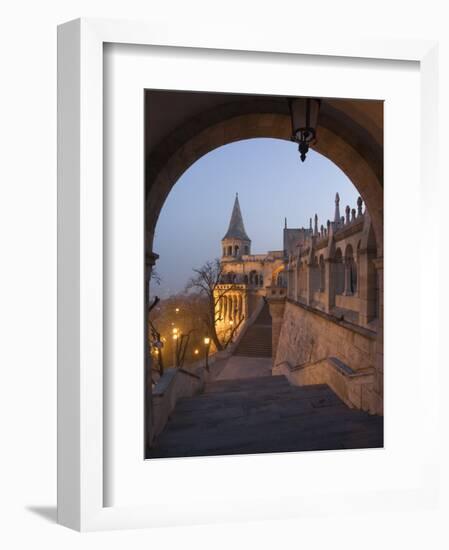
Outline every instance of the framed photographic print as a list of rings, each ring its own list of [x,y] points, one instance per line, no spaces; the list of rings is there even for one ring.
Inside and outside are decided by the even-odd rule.
[[[432,316],[435,304],[423,298],[437,252],[421,230],[410,240],[402,230],[402,214],[431,228],[431,209],[422,209],[423,201],[434,201],[434,152],[430,145],[437,122],[432,83],[438,69],[434,43],[374,41],[349,46],[340,42],[227,37],[217,34],[195,40],[184,31],[161,31],[156,25],[79,19],[58,28],[59,174],[58,518],[61,524],[84,530],[318,515],[362,510],[412,508],[435,503],[438,481],[421,472],[436,462],[437,358],[429,368],[428,348],[436,350],[437,329],[417,320]],[[429,261],[403,270],[409,259],[424,252]],[[417,316],[409,316],[411,296]]]

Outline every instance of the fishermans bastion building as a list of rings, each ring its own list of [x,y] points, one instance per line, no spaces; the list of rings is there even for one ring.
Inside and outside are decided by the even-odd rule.
[[[218,334],[238,325],[238,339],[254,322],[266,303],[269,307],[272,323],[273,374],[285,374],[293,384],[303,385],[327,383],[349,406],[383,415],[383,358],[382,340],[378,338],[380,312],[383,305],[379,299],[379,276],[376,266],[376,240],[370,216],[360,196],[354,208],[348,206],[341,212],[338,192],[335,198],[335,218],[321,225],[316,214],[307,228],[288,228],[286,219],[283,231],[283,249],[260,254],[251,254],[251,240],[246,232],[238,198],[236,196],[228,229],[222,240],[221,283],[215,290],[221,297],[217,304]]]

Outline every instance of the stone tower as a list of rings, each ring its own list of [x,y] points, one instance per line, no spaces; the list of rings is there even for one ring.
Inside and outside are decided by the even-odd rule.
[[[222,240],[222,255],[223,259],[232,260],[251,253],[251,241],[246,233],[240,208],[238,197],[238,192],[236,196],[230,221],[228,229]]]

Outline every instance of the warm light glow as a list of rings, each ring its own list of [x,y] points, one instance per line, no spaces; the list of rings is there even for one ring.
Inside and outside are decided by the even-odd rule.
[[[177,314],[179,312],[179,308],[177,308],[175,310]]]
[[[209,345],[210,343],[210,339],[209,337],[205,337],[204,339],[204,343],[205,345]]]
[[[233,325],[233,320],[230,320],[230,325]]]
[[[197,349],[195,349],[194,352],[195,355],[198,355],[199,354],[199,350]]]
[[[173,336],[173,340],[177,340],[178,336],[179,335],[175,334]]]
[[[177,334],[178,332],[178,328],[174,327],[176,328],[173,328],[173,334]]]

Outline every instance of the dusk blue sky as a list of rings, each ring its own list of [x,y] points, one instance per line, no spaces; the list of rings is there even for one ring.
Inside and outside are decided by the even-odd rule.
[[[216,149],[201,158],[183,174],[168,196],[157,223],[153,250],[161,256],[156,265],[156,270],[161,279],[160,286],[153,284],[152,293],[164,298],[183,290],[194,268],[202,266],[206,261],[221,256],[221,240],[227,231],[236,192],[238,192],[246,232],[252,241],[251,248],[252,253],[264,253],[269,250],[282,250],[282,234],[285,216],[289,227],[309,227],[309,218],[317,212],[319,226],[334,216],[334,200],[337,190],[340,196],[340,209],[342,216],[347,203],[354,209],[358,195],[357,191],[350,181],[338,167],[326,158],[313,151],[309,151],[306,161],[301,164],[296,144],[281,140],[260,138],[236,142]]]

